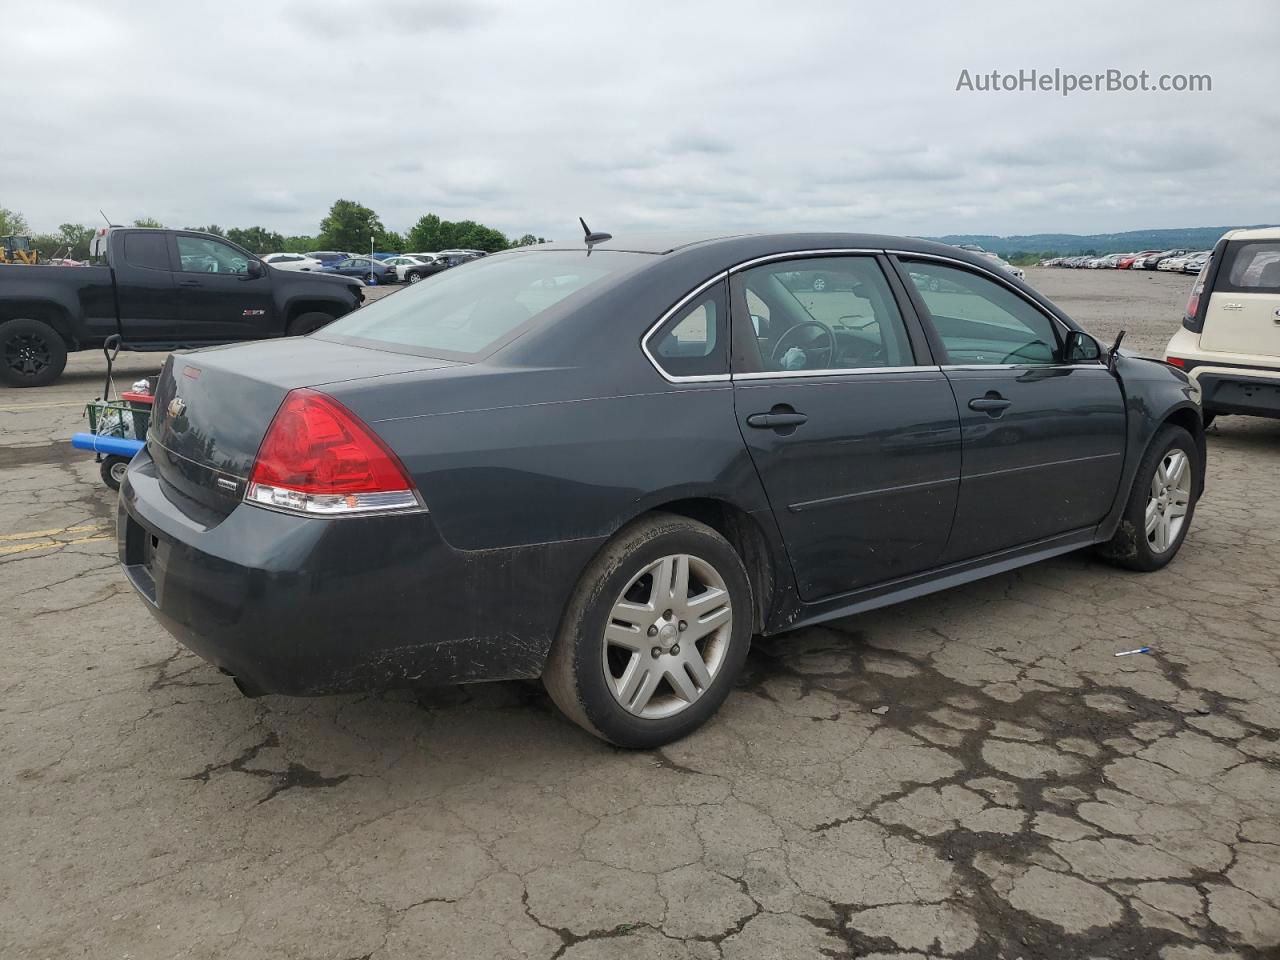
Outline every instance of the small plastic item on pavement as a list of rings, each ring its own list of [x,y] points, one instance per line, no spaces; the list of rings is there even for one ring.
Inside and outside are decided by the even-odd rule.
[[[1117,657],[1149,653],[1151,648],[1146,646],[1135,649],[1115,653],[1114,656]]]
[[[131,388],[131,392],[142,395],[149,395],[152,391],[150,381],[144,378],[134,382]]]

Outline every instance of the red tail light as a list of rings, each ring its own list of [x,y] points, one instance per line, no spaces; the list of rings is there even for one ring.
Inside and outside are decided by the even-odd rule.
[[[1203,292],[1204,284],[1202,279],[1198,278],[1194,284],[1193,284],[1184,315],[1189,319],[1194,319],[1198,316],[1200,299]]]
[[[1168,364],[1180,368],[1185,368],[1185,359],[1173,356],[1167,356],[1165,359]]]
[[[334,398],[308,389],[291,390],[275,415],[260,446],[246,492],[247,502],[317,515],[344,515],[362,512],[417,508],[422,505],[405,470],[395,454],[358,418]]]

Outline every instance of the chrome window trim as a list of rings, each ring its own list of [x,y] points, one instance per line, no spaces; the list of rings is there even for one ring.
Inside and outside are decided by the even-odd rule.
[[[1100,362],[1090,361],[1091,362],[1039,364],[1029,362],[1016,364],[942,364],[940,368],[943,372],[953,371],[1028,370],[1071,369],[1095,369],[1101,371],[1107,370]]]
[[[679,300],[660,317],[645,333],[640,340],[643,353],[656,370],[669,383],[691,383],[724,382],[730,379],[730,373],[680,376],[670,374],[663,368],[649,348],[649,340],[674,316],[693,300],[717,283],[727,282],[729,271],[725,270],[717,273],[696,287]],[[731,329],[726,323],[726,333]],[[726,349],[726,357],[732,351]]]
[[[1020,298],[1035,310],[1046,318],[1064,334],[1072,329],[1060,319],[1047,311],[1037,302],[1023,291],[1013,286],[1008,281],[1013,278],[996,268],[990,268],[946,255],[892,249],[884,251],[897,257],[932,260],[978,271],[987,275],[1003,287]],[[908,265],[904,261],[903,268]]]
[[[920,366],[876,367],[864,367],[810,370],[778,371],[758,371],[730,374],[733,381],[744,380],[789,379],[806,377],[813,378],[856,375],[885,375],[928,372],[942,373],[943,368],[935,365],[924,365]]]
[[[850,255],[874,255],[886,252],[882,249],[862,248],[832,248],[828,249],[815,249],[772,254],[741,262],[729,268],[727,273],[732,274],[761,264],[783,260],[800,259],[817,256]]]

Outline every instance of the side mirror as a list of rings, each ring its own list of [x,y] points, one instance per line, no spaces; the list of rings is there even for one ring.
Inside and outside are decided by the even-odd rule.
[[[1065,363],[1078,363],[1099,362],[1102,356],[1102,349],[1099,343],[1091,336],[1083,331],[1072,330],[1067,333],[1064,351]]]
[[[249,259],[247,263],[245,272],[247,277],[252,278],[262,277],[266,271],[263,264],[260,260],[254,259]]]

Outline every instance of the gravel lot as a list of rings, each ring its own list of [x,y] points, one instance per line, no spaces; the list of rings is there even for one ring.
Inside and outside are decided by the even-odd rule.
[[[1079,554],[876,613],[756,644],[743,683],[717,719],[692,738],[653,754],[612,751],[558,717],[537,685],[513,683],[305,701],[271,697],[251,702],[155,625],[115,567],[112,500],[89,457],[68,447],[84,401],[100,390],[101,356],[76,355],[62,383],[41,391],[0,391],[0,605],[0,842],[0,957],[598,958],[1093,957],[1193,960],[1275,957],[1280,938],[1280,587],[1279,423],[1223,417],[1211,431],[1209,486],[1179,560],[1158,575],[1125,574]],[[1131,346],[1158,353],[1177,323],[1191,278],[1152,274],[1030,269],[1027,277],[1108,343],[1123,324]],[[123,361],[121,383],[156,368],[155,354]],[[1115,659],[1112,653],[1145,645],[1153,654]]]

